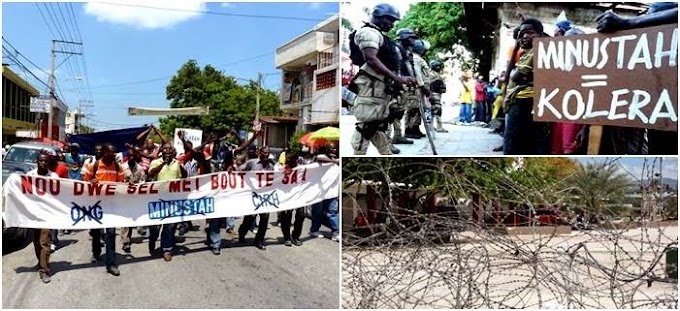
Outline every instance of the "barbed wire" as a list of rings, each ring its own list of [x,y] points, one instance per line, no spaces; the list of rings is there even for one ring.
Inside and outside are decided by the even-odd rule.
[[[475,159],[412,159],[407,163],[389,159],[347,158],[343,161],[343,214],[356,219],[371,219],[369,226],[364,222],[347,223],[347,217],[343,217],[342,296],[343,307],[367,309],[438,308],[678,308],[677,279],[666,278],[666,251],[678,245],[676,221],[664,221],[654,212],[626,221],[605,219],[581,228],[573,220],[578,213],[592,214],[595,220],[620,213],[620,209],[604,205],[596,209],[579,201],[578,188],[573,181],[579,170],[549,180],[535,172],[529,172],[495,160]],[[642,187],[643,203],[657,206],[669,203],[656,187]],[[551,205],[562,213],[550,220],[555,224],[545,225],[537,215]],[[654,170],[644,169],[634,184],[654,179]],[[619,159],[608,159],[590,168],[596,170],[618,164]],[[437,212],[428,211],[433,195],[440,200]],[[366,209],[372,195],[377,209]],[[644,162],[644,167],[655,167],[656,159]],[[516,204],[518,209],[504,209],[503,204]],[[615,198],[601,197],[602,202],[615,202]],[[518,217],[525,225],[515,226]],[[523,179],[517,178],[520,170]]]

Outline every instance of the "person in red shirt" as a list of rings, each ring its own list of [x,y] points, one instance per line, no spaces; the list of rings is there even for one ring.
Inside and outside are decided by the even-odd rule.
[[[99,182],[114,182],[123,183],[125,179],[124,171],[115,159],[116,149],[112,144],[108,143],[103,146],[103,153],[101,159],[89,164],[85,165],[82,172],[83,180],[95,184]],[[115,276],[121,275],[115,261],[116,257],[115,250],[115,228],[107,228],[104,236],[106,247],[105,260],[107,272]],[[92,237],[92,251],[93,255],[91,259],[92,262],[97,262],[101,254],[101,243],[100,239],[101,229],[94,229],[89,231]]]
[[[483,80],[483,76],[479,75],[477,79],[475,86],[475,121],[480,122],[486,122],[486,113],[487,115],[485,104],[485,81]]]

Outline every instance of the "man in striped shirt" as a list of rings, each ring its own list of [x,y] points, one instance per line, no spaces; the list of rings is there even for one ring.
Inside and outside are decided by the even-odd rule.
[[[115,157],[116,149],[112,144],[108,143],[103,146],[103,153],[101,159],[89,164],[84,167],[82,172],[83,180],[95,184],[101,182],[117,182],[121,183],[125,181],[124,171],[116,161]],[[115,228],[107,228],[104,237],[106,246],[105,261],[107,272],[115,276],[121,275],[115,261],[116,257],[115,250]],[[92,251],[93,255],[91,259],[92,262],[97,262],[101,254],[101,243],[100,239],[101,231],[98,229],[94,229],[90,231],[92,238]]]

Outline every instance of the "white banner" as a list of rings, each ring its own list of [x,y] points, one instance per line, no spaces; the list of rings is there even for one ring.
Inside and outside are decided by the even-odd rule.
[[[305,206],[338,196],[340,169],[337,165],[317,163],[298,167],[288,174],[272,171],[250,172],[221,172],[184,179],[130,185],[118,183],[100,183],[95,185],[81,181],[14,174],[10,175],[3,187],[4,217],[7,227],[41,228],[48,229],[84,229],[147,226],[210,218],[235,217],[253,214],[276,212]]]
[[[184,131],[185,140],[191,142],[194,148],[200,146],[202,142],[202,137],[203,133],[202,130],[189,129],[185,128],[176,128],[174,134],[174,139],[173,143],[178,155],[183,154],[184,152],[184,148],[182,143],[177,134],[180,131]]]

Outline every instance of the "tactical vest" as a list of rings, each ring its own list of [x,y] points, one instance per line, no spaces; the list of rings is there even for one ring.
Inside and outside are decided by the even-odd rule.
[[[400,70],[401,76],[411,76],[408,69],[407,65],[407,61],[413,64],[413,60],[412,55],[409,55],[408,50],[400,44],[396,44],[400,52],[402,57],[401,58]]]

